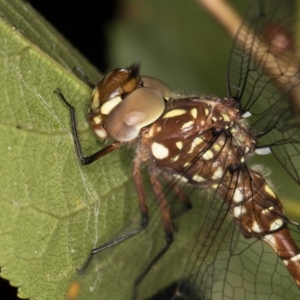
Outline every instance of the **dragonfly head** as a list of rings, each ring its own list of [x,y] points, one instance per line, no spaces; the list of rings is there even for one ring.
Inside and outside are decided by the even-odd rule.
[[[128,68],[116,69],[107,75],[101,80],[93,91],[91,103],[88,115],[88,120],[98,137],[102,139],[110,137],[117,141],[125,142],[130,141],[138,137],[141,129],[151,124],[161,116],[165,108],[165,101],[169,99],[172,94],[169,88],[161,81],[152,77],[146,76],[140,76],[140,64],[134,64]]]

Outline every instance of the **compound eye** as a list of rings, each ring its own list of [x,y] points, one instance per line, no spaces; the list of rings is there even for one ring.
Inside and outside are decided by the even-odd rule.
[[[125,142],[130,141],[137,137],[142,128],[149,125],[159,118],[165,109],[165,102],[161,95],[161,94],[150,88],[143,87],[135,90],[130,94],[119,104],[113,109],[112,109],[107,118],[106,124],[108,134],[117,141]]]
[[[146,87],[150,88],[158,92],[159,93],[167,100],[172,97],[172,93],[173,94],[170,88],[163,82],[153,77],[149,76],[142,76],[141,79],[143,83],[143,86]]]

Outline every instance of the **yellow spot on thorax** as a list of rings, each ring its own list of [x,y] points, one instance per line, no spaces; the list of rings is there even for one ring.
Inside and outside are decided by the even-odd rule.
[[[183,109],[176,109],[172,110],[166,113],[163,117],[164,118],[170,118],[182,115],[186,113],[187,111]]]

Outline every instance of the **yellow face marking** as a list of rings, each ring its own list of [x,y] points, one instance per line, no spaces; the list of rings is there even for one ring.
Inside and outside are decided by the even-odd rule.
[[[239,217],[240,219],[240,216],[244,214],[246,211],[245,207],[242,205],[240,205],[233,208],[233,213],[234,217],[238,219]]]
[[[119,96],[120,97],[116,97],[106,102],[102,105],[100,110],[102,114],[107,115],[111,112],[111,110],[117,106],[118,104],[122,102],[122,98]]]
[[[181,130],[184,130],[193,126],[194,122],[195,121],[188,121],[190,122],[186,122],[186,123],[182,125]]]
[[[187,178],[184,177],[178,174],[173,174],[174,177],[179,180],[183,182],[187,182],[188,181]]]
[[[98,125],[101,123],[101,117],[99,116],[95,116],[93,119],[94,123]]]
[[[205,108],[205,112],[204,110],[205,116],[207,116],[211,113],[210,112],[208,108]]]
[[[107,134],[106,130],[101,127],[102,128],[94,128],[94,131],[97,136],[101,139],[103,139],[107,138],[108,134]]]
[[[274,198],[277,198],[275,194],[269,186],[270,185],[265,184],[264,189],[267,194]]]
[[[203,156],[203,159],[208,160],[212,158],[213,158],[213,154],[212,150],[208,150],[203,154],[202,158]]]
[[[97,108],[99,108],[100,103],[99,98],[99,92],[97,87],[93,90],[91,104],[91,108],[94,112]]]
[[[179,141],[177,143],[176,141],[176,146],[180,151],[183,147],[183,142]]]
[[[202,182],[206,180],[206,179],[198,175],[195,175],[191,178],[195,181],[198,182]]]
[[[221,114],[222,117],[225,122],[229,122],[230,120],[229,116],[226,114]]]
[[[284,223],[282,219],[276,219],[275,221],[270,224],[270,230],[273,231],[278,229],[282,227]]]
[[[212,177],[213,180],[217,179],[221,179],[223,175],[224,172],[223,171],[221,167],[219,167],[214,173]]]
[[[197,118],[198,110],[195,108],[193,108],[190,112],[190,113],[193,117],[195,120]]]
[[[243,195],[241,191],[239,190],[241,189],[236,188],[233,195],[233,201],[236,203],[241,203],[239,202],[243,201],[244,196]]]
[[[164,145],[154,142],[151,146],[151,150],[154,157],[158,159],[163,159],[169,156],[169,150]]]
[[[170,118],[182,115],[186,113],[187,111],[183,109],[176,109],[172,110],[166,113],[163,117],[164,118]]]

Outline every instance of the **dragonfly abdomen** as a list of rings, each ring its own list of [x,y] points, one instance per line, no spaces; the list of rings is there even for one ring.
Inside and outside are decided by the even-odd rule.
[[[257,172],[245,166],[235,171],[231,176],[225,176],[218,190],[219,195],[230,205],[230,210],[240,227],[242,234],[247,238],[255,237],[261,239],[273,248],[273,249],[281,259],[296,282],[300,287],[300,251],[290,233],[287,223],[291,223],[284,214],[282,204],[270,186],[262,176]]]

